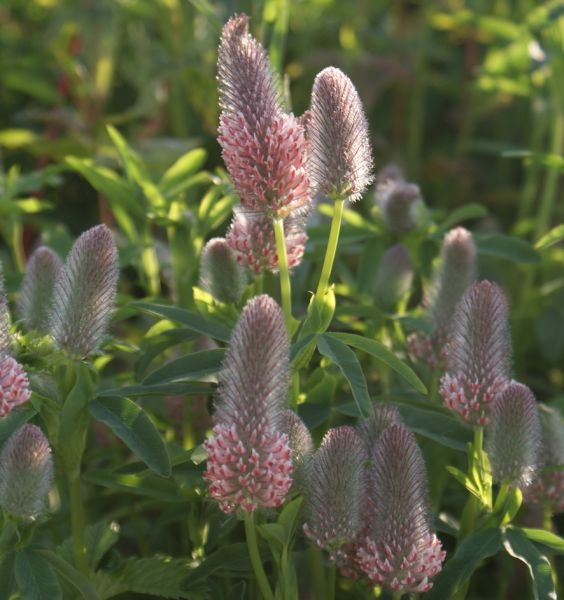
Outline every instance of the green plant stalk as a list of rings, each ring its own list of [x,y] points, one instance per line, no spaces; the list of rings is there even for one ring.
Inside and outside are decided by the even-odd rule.
[[[283,219],[274,219],[273,222],[278,258],[282,307],[286,326],[289,337],[291,337],[292,319],[292,309],[291,286],[284,232]]]
[[[25,270],[26,259],[23,244],[23,227],[21,221],[13,219],[10,228],[10,241],[14,262],[18,272],[23,273]]]
[[[80,473],[68,473],[68,480],[71,517],[72,540],[73,544],[73,552],[76,568],[83,574],[88,575],[88,568],[86,552],[86,539],[85,535],[86,527],[86,521],[84,507],[82,499],[80,480]]]
[[[308,551],[309,567],[311,575],[311,579],[313,586],[315,600],[326,600],[327,596],[326,591],[326,581],[324,575],[324,571],[321,550],[317,547],[313,546],[309,546]]]
[[[345,199],[337,199],[335,202],[329,237],[324,260],[322,269],[315,297],[316,301],[321,304],[330,280],[332,270],[337,248],[344,207]]]
[[[462,540],[474,530],[480,506],[477,498],[472,494],[471,494],[464,508],[460,524],[458,542]],[[479,456],[481,456],[483,449],[483,427],[477,427],[474,432],[474,438],[473,447]],[[472,459],[470,456],[469,461],[469,474],[471,471],[473,466]]]
[[[401,600],[403,593],[399,592],[394,592],[392,596],[392,600]]]
[[[271,589],[265,572],[263,566],[259,552],[254,517],[254,513],[245,513],[245,529],[248,549],[251,562],[258,586],[264,600],[274,600],[274,596]]]
[[[336,566],[334,562],[331,562],[327,569],[327,581],[328,579],[327,588],[327,600],[334,600],[336,591]]]

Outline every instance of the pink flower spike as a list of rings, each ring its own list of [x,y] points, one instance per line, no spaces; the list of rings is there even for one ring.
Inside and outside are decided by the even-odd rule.
[[[28,378],[26,373],[22,366],[13,358],[3,354],[0,358],[0,417],[4,416],[14,408],[27,402],[31,395]]]

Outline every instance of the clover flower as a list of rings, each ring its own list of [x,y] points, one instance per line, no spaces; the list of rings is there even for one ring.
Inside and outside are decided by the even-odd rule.
[[[360,544],[357,551],[357,563],[373,583],[400,593],[411,593],[426,592],[432,587],[431,578],[441,570],[446,553],[442,550],[440,541],[430,529],[431,523],[426,486],[426,476],[423,458],[412,433],[399,424],[391,424],[380,436],[372,457],[370,494],[373,498],[373,509],[365,539]]]
[[[414,268],[408,252],[406,248],[403,244],[397,244],[385,251],[380,260],[376,277],[376,299],[378,304],[385,310],[393,310],[400,299],[410,290],[413,280],[414,272]]]
[[[464,420],[474,426],[482,426],[486,424],[494,401],[508,383],[511,360],[511,342],[508,323],[508,311],[507,302],[501,289],[496,285],[486,280],[474,285],[466,292],[458,305],[451,323],[451,340],[448,345],[447,372],[441,379],[440,390],[446,406],[461,415]]]
[[[218,139],[223,151],[223,158],[243,207],[247,210],[259,211],[271,218],[283,218],[294,212],[307,207],[309,203],[309,181],[306,170],[307,146],[303,127],[294,116],[283,111],[278,90],[278,82],[266,51],[248,32],[248,16],[239,15],[231,18],[223,29],[218,54],[218,76],[221,113]]]
[[[246,281],[245,274],[238,262],[234,252],[229,246],[226,240],[222,238],[213,238],[207,242],[202,251],[200,266],[199,286],[220,302],[229,303],[238,302],[243,292]]]
[[[4,416],[14,408],[27,402],[31,395],[28,378],[26,373],[22,366],[15,359],[10,356],[4,354],[0,356],[0,417]]]
[[[277,272],[279,267],[278,256],[272,220],[259,213],[250,213],[240,210],[236,210],[226,237],[227,242],[234,251],[239,264],[252,270],[256,275],[266,271]],[[307,239],[304,219],[300,216],[290,216],[283,221],[284,233],[288,265],[290,269],[299,265],[303,256]]]
[[[84,232],[75,242],[56,280],[53,295],[53,301],[50,317],[50,332],[58,346],[65,349],[76,357],[83,357],[98,348],[106,332],[116,296],[118,276],[118,258],[116,246],[111,231],[104,225],[98,225]]]
[[[312,188],[316,192],[320,192],[334,199],[348,200],[353,201],[358,199],[373,180],[372,170],[373,166],[368,130],[368,125],[358,93],[351,81],[341,70],[329,66],[316,76],[312,91],[310,109],[303,121],[306,127],[306,133],[309,146],[308,170]]]
[[[30,424],[26,424],[12,435],[5,444],[0,455],[0,506],[7,512],[17,516],[32,519],[38,517],[45,511],[46,497],[53,480],[53,465],[50,446],[45,436],[39,428]]]
[[[400,170],[393,165],[389,165],[380,171],[377,177],[377,183],[375,193],[375,200],[379,207],[384,221],[389,230],[400,235],[409,232],[418,225],[419,217],[419,208],[422,204],[421,189],[415,184],[406,182]]]
[[[218,501],[223,511],[228,513],[240,507],[249,513],[257,509],[279,506],[284,500],[292,484],[292,455],[288,435],[282,431],[284,423],[283,410],[285,406],[290,374],[288,340],[281,310],[274,300],[264,294],[250,300],[245,307],[230,339],[220,379],[218,396],[215,407],[213,435],[204,444],[208,452],[207,467],[204,478],[210,482],[209,490],[211,497]]]

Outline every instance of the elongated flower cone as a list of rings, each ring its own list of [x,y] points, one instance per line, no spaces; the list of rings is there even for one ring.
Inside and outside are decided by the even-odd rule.
[[[337,68],[329,67],[320,72],[315,79],[312,91],[310,110],[305,120],[309,145],[309,154],[308,169],[313,190],[335,199],[357,200],[373,180],[373,164],[366,117],[357,91],[349,78]]]
[[[22,284],[19,301],[17,306],[19,315],[28,330],[37,330],[44,333],[48,330],[50,309],[52,302],[55,283],[62,266],[60,259],[52,250],[46,247],[39,247],[32,254],[27,262],[25,275]]]
[[[3,353],[0,357],[0,417],[3,417],[15,407],[25,403],[31,396],[27,375],[22,366],[13,358]]]
[[[401,172],[395,165],[389,165],[380,171],[377,177],[377,184],[375,194],[375,199],[380,208],[383,219],[388,228],[394,233],[401,235],[410,231],[418,225],[419,217],[419,207],[422,203],[421,191],[417,185],[406,182]]]
[[[53,466],[50,446],[45,436],[39,428],[30,424],[26,424],[12,435],[3,447],[0,457],[0,505],[4,511],[20,517],[33,519],[44,513],[46,506],[46,498],[53,479]]]
[[[308,462],[305,497],[306,503],[305,508],[306,514],[304,527],[304,533],[320,547],[328,551],[333,559],[339,562],[339,551],[342,546],[353,541],[362,526],[361,517],[362,502],[364,493],[364,466],[367,456],[363,442],[355,430],[347,425],[329,430],[324,437],[319,449]]]
[[[199,286],[221,302],[228,303],[234,303],[238,302],[243,292],[246,282],[245,274],[238,262],[234,253],[224,238],[213,238],[204,246],[201,257]]]
[[[495,401],[492,408],[491,415],[486,431],[486,447],[494,479],[496,482],[525,486],[529,484],[539,461],[540,439],[540,427],[536,400],[529,388],[519,383],[512,381],[504,390]]]
[[[59,347],[63,348],[76,357],[83,357],[98,348],[106,332],[110,317],[115,301],[118,277],[118,258],[117,251],[111,231],[104,225],[99,225],[88,230],[81,235],[74,244],[56,281],[53,296],[53,304],[50,317],[50,332]]]
[[[564,469],[558,467],[564,466],[564,426],[560,412],[556,409],[539,403],[538,407],[541,432],[541,438],[539,468],[535,474],[531,483],[524,490],[524,498],[528,502],[545,506],[554,514],[564,512]]]
[[[424,462],[413,434],[400,425],[392,424],[381,435],[372,457],[371,486],[369,493],[373,498],[373,512],[370,519],[368,535],[358,549],[357,558],[359,566],[368,576],[373,583],[400,593],[426,592],[432,587],[431,578],[441,570],[445,554],[437,537],[431,532],[429,506],[426,487],[426,476]]]
[[[7,295],[5,289],[3,269],[0,262],[0,354],[6,353],[10,350],[11,344],[10,326],[11,322],[9,311]]]
[[[511,342],[508,321],[508,311],[507,302],[501,289],[496,285],[487,281],[483,281],[472,286],[464,295],[457,308],[451,323],[451,340],[448,347],[447,372],[441,380],[440,390],[446,406],[459,413],[463,419],[474,426],[482,426],[486,424],[494,401],[508,383],[511,363]]]
[[[252,270],[256,275],[266,271],[277,272],[279,267],[276,243],[272,220],[259,213],[248,213],[244,211],[235,211],[231,225],[226,237],[227,242],[234,251],[239,264]],[[305,220],[300,216],[291,216],[283,221],[288,264],[290,269],[300,265],[304,253],[307,236],[305,229]]]
[[[368,452],[371,454],[381,434],[392,424],[403,424],[399,412],[395,406],[380,401],[376,401],[372,403],[372,411],[371,416],[360,421],[357,427],[358,432],[365,444]]]
[[[248,32],[248,16],[239,15],[231,18],[223,30],[218,55],[218,76],[221,113],[219,129],[219,142],[222,147],[224,161],[245,209],[260,211],[272,218],[282,218],[309,205],[309,182],[306,170],[307,146],[303,127],[294,116],[282,110],[277,81],[266,51]]]
[[[283,415],[290,379],[289,345],[281,309],[271,297],[262,294],[248,302],[233,332],[227,351],[220,380],[218,396],[215,407],[213,436],[204,443],[208,453],[207,470],[203,476],[210,482],[209,493],[226,513],[241,507],[250,513],[258,508],[276,507],[282,503],[292,483],[292,454],[287,433],[283,433],[284,419]]]
[[[410,289],[413,281],[414,272],[414,268],[408,252],[406,248],[403,244],[396,244],[387,250],[381,258],[376,277],[376,299],[379,306],[385,310],[394,310],[397,304]]]
[[[313,452],[313,443],[311,435],[307,427],[300,417],[292,410],[283,410],[282,432],[288,435],[290,447],[292,452],[293,474],[293,489],[301,494],[306,487],[307,475],[307,464]]]

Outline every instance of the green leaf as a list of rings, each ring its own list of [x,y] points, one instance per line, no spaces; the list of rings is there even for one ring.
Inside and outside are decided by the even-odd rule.
[[[22,600],[62,600],[62,591],[56,575],[53,569],[47,560],[37,553],[30,549],[26,549],[18,552],[17,551],[15,563],[15,576],[20,592]]]
[[[32,408],[16,408],[0,419],[0,448],[11,435],[37,414],[36,410]]]
[[[170,460],[165,443],[156,427],[141,407],[129,399],[121,397],[110,397],[95,399],[90,405],[90,411],[93,417],[105,424],[151,469],[160,476],[166,477],[170,476],[171,470]]]
[[[555,244],[559,242],[564,240],[564,224],[560,224],[555,227],[537,241],[535,245],[535,250],[543,250],[550,247]]]
[[[361,415],[368,417],[371,413],[371,404],[366,381],[360,365],[356,356],[352,350],[332,334],[320,334],[317,339],[317,345],[320,353],[328,358],[338,366],[343,375],[347,380],[351,388],[354,399],[359,409]]]
[[[173,382],[171,383],[162,383],[150,385],[135,385],[107,390],[98,393],[98,397],[111,397],[115,396],[128,397],[157,396],[174,395],[188,396],[186,395],[208,395],[214,390],[209,384],[193,382]]]
[[[218,340],[225,342],[229,341],[232,332],[226,327],[218,323],[206,320],[199,314],[183,309],[172,306],[141,302],[136,302],[132,305],[143,311],[152,314],[164,317],[175,322],[180,323],[193,331],[206,335]]]
[[[142,496],[169,503],[181,503],[186,501],[185,490],[180,490],[176,482],[170,479],[163,479],[154,475],[149,476],[132,474],[119,474],[111,473],[101,471],[88,471],[82,475],[82,479],[90,483],[102,486],[114,491],[122,493],[129,493]]]
[[[160,384],[165,382],[190,381],[196,381],[200,380],[205,381],[215,380],[214,376],[220,371],[225,352],[223,349],[212,349],[189,354],[174,360],[157,369],[148,375],[143,381],[143,385],[147,385]]]
[[[561,537],[551,532],[542,529],[528,528],[523,528],[519,530],[531,541],[542,544],[559,553],[564,554],[564,538]],[[513,527],[516,531],[518,528]]]
[[[479,254],[505,259],[516,263],[529,264],[538,263],[540,259],[539,255],[533,247],[526,241],[518,238],[499,234],[473,234]]]
[[[425,386],[412,369],[402,361],[390,350],[380,342],[356,334],[346,333],[331,333],[326,335],[332,338],[339,340],[345,344],[354,347],[375,357],[385,364],[418,390],[421,394],[426,394],[427,390]]]
[[[445,600],[452,597],[455,591],[470,578],[483,560],[496,554],[501,548],[501,531],[496,528],[489,528],[470,535],[460,543],[453,557],[446,562],[442,570],[433,581],[433,588],[425,595],[425,600]]]
[[[334,290],[334,286],[330,286],[326,291],[322,300],[318,301],[315,295],[312,295],[307,310],[307,314],[300,331],[300,338],[325,332],[331,323],[335,311],[336,303]]]
[[[441,224],[439,230],[442,231],[447,231],[455,225],[467,220],[481,218],[488,214],[487,208],[482,205],[475,203],[471,203],[454,210]]]
[[[184,191],[191,175],[197,172],[204,165],[207,155],[206,151],[201,148],[197,148],[186,153],[176,160],[176,162],[165,172],[158,185],[161,192],[165,197],[169,198],[178,194]]]
[[[286,543],[287,543],[291,540],[298,525],[301,509],[303,502],[303,496],[299,496],[287,503],[282,510],[278,518],[278,523],[285,529]]]
[[[187,583],[192,584],[198,582],[207,580],[210,576],[219,571],[223,571],[231,573],[247,573],[251,570],[251,566],[248,553],[247,544],[239,542],[229,545],[220,548],[205,558],[201,565],[194,570],[187,578]],[[264,557],[266,559],[266,552]]]
[[[16,590],[16,584],[14,568],[16,555],[16,552],[11,552],[0,558],[0,600],[10,600],[13,594]]]
[[[50,563],[52,567],[78,591],[85,600],[100,600],[95,588],[88,578],[77,570],[74,566],[51,551],[42,549],[35,552]]]
[[[556,600],[557,596],[552,577],[552,570],[549,562],[546,556],[542,555],[538,550],[522,531],[509,527],[504,530],[503,541],[504,547],[509,554],[526,564],[530,572],[535,600]]]

